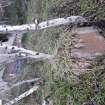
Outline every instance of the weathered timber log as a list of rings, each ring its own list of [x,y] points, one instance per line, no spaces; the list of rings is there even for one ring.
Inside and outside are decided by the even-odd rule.
[[[86,21],[86,19],[80,16],[70,16],[72,17],[60,18],[54,19],[45,21],[38,24],[33,24],[35,23],[31,24],[26,24],[13,26],[7,25],[0,25],[0,33],[4,33],[19,32],[24,32],[33,31],[40,30],[52,27],[60,26],[61,25],[76,24],[79,26],[92,26],[105,27],[105,20],[93,21],[88,21],[90,22]]]
[[[30,24],[18,25],[14,26],[4,25],[0,25],[0,33],[9,33],[14,31],[17,32],[23,32],[32,31],[44,29],[51,27],[60,26],[60,25],[64,25],[76,22],[86,22],[86,21],[83,17],[79,16],[71,16],[69,17],[59,18],[45,21],[38,24]]]

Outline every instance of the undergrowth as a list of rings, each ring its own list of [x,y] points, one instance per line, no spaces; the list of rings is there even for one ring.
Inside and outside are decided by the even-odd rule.
[[[72,39],[67,37],[71,36],[67,33],[61,34],[63,33],[59,33],[59,41],[62,42],[58,44],[57,51],[58,51],[56,59],[52,67],[53,68],[51,74],[52,72],[53,77],[51,80],[53,81],[48,81],[48,82],[50,85],[49,94],[51,94],[51,99],[53,99],[54,103],[54,105],[63,105],[67,104],[68,100],[71,105],[103,105],[105,104],[105,100],[104,89],[105,89],[104,84],[105,80],[103,79],[102,79],[105,72],[104,73],[104,69],[103,65],[105,64],[100,65],[100,62],[96,60],[97,62],[97,64],[93,64],[92,67],[92,71],[88,72],[85,74],[78,76],[80,77],[75,77],[72,72],[72,60],[70,60],[70,54],[68,53],[70,49],[70,44],[72,40]],[[59,1],[54,1],[53,4],[49,10],[46,10],[50,13],[46,13],[49,15],[45,18],[52,17],[58,17],[76,15],[82,15],[86,17],[87,19],[92,20],[96,20],[103,19],[105,18],[104,7],[105,3],[101,4],[101,2],[100,1],[96,2],[98,1],[83,0],[71,2],[67,0],[57,0]],[[51,2],[52,2],[52,0],[48,0]],[[50,69],[49,67],[48,71]],[[102,74],[99,73],[101,72]],[[68,99],[69,96],[69,101]],[[58,60],[57,58],[58,56]]]
[[[24,76],[25,77],[29,74],[28,70],[30,69],[30,73],[34,72],[33,77],[40,76],[44,78],[46,82],[45,84],[46,84],[43,88],[43,97],[47,97],[49,94],[52,101],[53,99],[54,105],[101,105],[105,105],[105,85],[104,87],[105,80],[104,73],[105,75],[104,68],[104,60],[102,60],[102,65],[98,59],[94,62],[98,62],[92,64],[92,71],[90,71],[82,75],[78,76],[74,75],[74,74],[72,70],[72,66],[73,62],[70,57],[70,51],[72,39],[71,35],[69,31],[65,31],[65,28],[61,27],[59,28],[53,28],[41,31],[42,32],[34,33],[27,33],[29,34],[28,39],[27,38],[28,43],[26,46],[31,49],[39,51],[44,53],[55,54],[55,58],[51,61],[47,63],[46,62],[42,63],[40,62],[36,64],[30,61],[31,67],[27,69],[26,75],[25,73]],[[52,18],[65,16],[78,15],[82,15],[86,17],[91,20],[95,20],[104,19],[105,17],[105,11],[104,2],[102,5],[100,1],[98,1],[98,3],[94,0],[76,0],[72,1],[66,0],[42,0],[42,7],[40,11],[41,12],[41,16],[40,16],[42,20],[46,20]],[[29,8],[29,15],[27,18],[27,22],[30,22],[35,13],[34,9]],[[31,3],[32,8],[34,7],[34,3]]]

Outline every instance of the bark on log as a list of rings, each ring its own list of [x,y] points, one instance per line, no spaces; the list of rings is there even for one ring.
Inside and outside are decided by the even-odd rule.
[[[71,16],[69,17],[59,18],[45,21],[38,24],[31,24],[17,25],[16,26],[2,25],[0,27],[0,33],[9,33],[14,31],[17,32],[22,32],[33,31],[45,29],[50,27],[61,26],[59,25],[64,25],[77,22],[86,22],[86,21],[83,17],[79,16]]]
[[[4,105],[12,105],[24,98],[28,96],[39,89],[39,86],[34,86],[34,87],[22,94],[9,102]]]

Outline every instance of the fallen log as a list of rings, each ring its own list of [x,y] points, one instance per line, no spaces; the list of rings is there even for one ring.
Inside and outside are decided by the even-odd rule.
[[[7,25],[0,25],[0,33],[7,33],[16,32],[16,33],[20,32],[25,33],[29,31],[35,31],[44,29],[52,27],[54,27],[62,25],[76,24],[81,27],[82,26],[98,26],[99,28],[101,27],[105,27],[105,20],[93,21],[86,21],[86,19],[81,16],[72,16],[68,17],[60,18],[50,20],[44,21],[38,24],[33,24],[35,23],[30,24],[26,24],[13,26]]]
[[[86,22],[86,21],[83,17],[79,16],[71,16],[69,17],[59,18],[45,21],[38,24],[33,24],[35,23],[31,24],[26,24],[13,26],[7,25],[0,25],[0,33],[4,33],[19,32],[24,32],[33,31],[45,29],[50,27],[54,27],[62,25],[64,25],[77,22]]]

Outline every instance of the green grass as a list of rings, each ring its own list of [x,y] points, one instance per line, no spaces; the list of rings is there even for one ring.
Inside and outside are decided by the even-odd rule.
[[[103,84],[105,80],[103,79],[102,81],[103,76],[102,76],[103,74],[99,76],[100,75],[98,75],[100,71],[104,71],[99,68],[101,67],[97,67],[96,69],[94,64],[93,68],[93,71],[85,74],[81,76],[82,77],[78,80],[82,81],[80,83],[76,85],[75,83],[76,81],[73,82],[72,79],[72,77],[67,80],[67,75],[65,80],[64,76],[63,74],[62,76],[63,69],[64,71],[63,65],[65,68],[65,70],[70,70],[64,66],[71,65],[72,65],[70,61],[70,60],[66,59],[68,58],[68,56],[64,56],[68,53],[64,53],[66,54],[62,56],[64,57],[62,58],[58,58],[57,63],[58,64],[53,64],[54,68],[53,69],[51,68],[53,72],[51,72],[54,76],[53,75],[52,77],[54,78],[50,78],[50,82],[49,80],[48,83],[50,87],[49,94],[51,94],[51,98],[53,99],[54,103],[54,105],[65,105],[67,101],[67,97],[70,96],[71,98],[71,105],[82,105],[82,104],[87,102],[87,103],[92,101],[97,103],[97,105],[104,105],[105,103],[105,94],[104,90],[105,88],[104,84]],[[81,12],[80,14],[82,14],[86,12],[95,10],[95,9],[97,5],[92,3],[92,1],[86,0],[80,0],[80,4]],[[96,17],[98,19],[103,19],[105,17],[105,13],[101,6],[99,6],[99,9],[97,6]],[[67,52],[68,48],[67,44],[70,43],[70,39],[68,42],[65,43],[64,41],[64,38],[63,40],[63,44],[66,43],[65,44],[65,52],[66,52]],[[44,37],[47,34],[46,38],[48,38],[49,34],[48,35],[47,30],[44,34]],[[44,14],[48,14],[45,8]],[[56,76],[58,71],[58,76],[57,76],[55,80],[55,77],[53,77]],[[47,15],[43,15],[47,18],[49,17]],[[100,86],[98,87],[97,88],[97,83]],[[98,88],[99,88],[99,90],[95,89]],[[51,48],[53,47],[51,46],[50,46]],[[55,4],[57,3],[56,1]],[[61,34],[60,36],[62,36]],[[62,44],[61,42],[60,44]],[[50,69],[49,67],[48,69]],[[50,73],[49,75],[51,75]],[[64,80],[62,80],[63,78]],[[94,69],[95,68],[95,71]],[[55,75],[54,74],[55,72]],[[59,77],[60,76],[62,77]]]
[[[30,76],[34,77],[39,76],[43,77],[46,81],[46,84],[43,89],[43,96],[47,97],[47,95],[51,94],[51,99],[53,99],[54,105],[66,105],[68,96],[72,97],[71,98],[71,105],[81,105],[86,102],[93,101],[94,101],[99,105],[104,105],[105,103],[105,87],[104,82],[105,84],[104,70],[100,69],[99,65],[99,61],[97,64],[93,64],[93,71],[87,73],[79,77],[75,77],[72,72],[72,60],[68,57],[70,48],[69,50],[71,40],[72,40],[70,36],[71,34],[69,32],[65,32],[62,28],[49,28],[51,29],[43,30],[40,32],[31,33],[31,32],[27,34],[27,38],[22,39],[24,40],[22,41],[26,43],[27,48],[41,52],[52,54],[55,54],[55,59],[49,62],[38,62],[38,63],[31,61],[30,60],[29,65],[26,65],[22,74],[25,79],[30,73]],[[42,7],[39,13],[38,13],[41,19],[44,20],[48,19],[49,17],[53,17],[52,13],[49,13],[50,4],[62,3],[66,1],[64,0],[42,0],[42,4],[41,2]],[[91,3],[93,2],[88,0],[80,0],[80,7],[81,9],[80,14],[86,13],[88,11],[92,11],[97,6]],[[30,0],[32,1],[28,4],[28,10],[27,23],[31,22],[36,13],[35,9],[36,9],[34,2],[34,0]],[[97,9],[96,14],[97,18],[100,19],[105,17],[105,10],[104,8],[103,10],[101,6]],[[62,51],[59,55],[58,51],[58,48],[63,48],[63,53]],[[96,92],[97,84],[99,85],[99,91]],[[100,73],[103,72],[103,74]]]
[[[95,15],[96,19],[95,17],[96,20],[102,19],[105,19],[105,4],[104,3],[100,4],[99,2],[101,1],[98,1],[98,3],[96,3],[92,0],[80,0],[80,2],[81,14],[90,13],[93,13],[91,14],[90,15],[94,14],[92,15]],[[92,11],[93,11],[94,12],[92,12]]]

